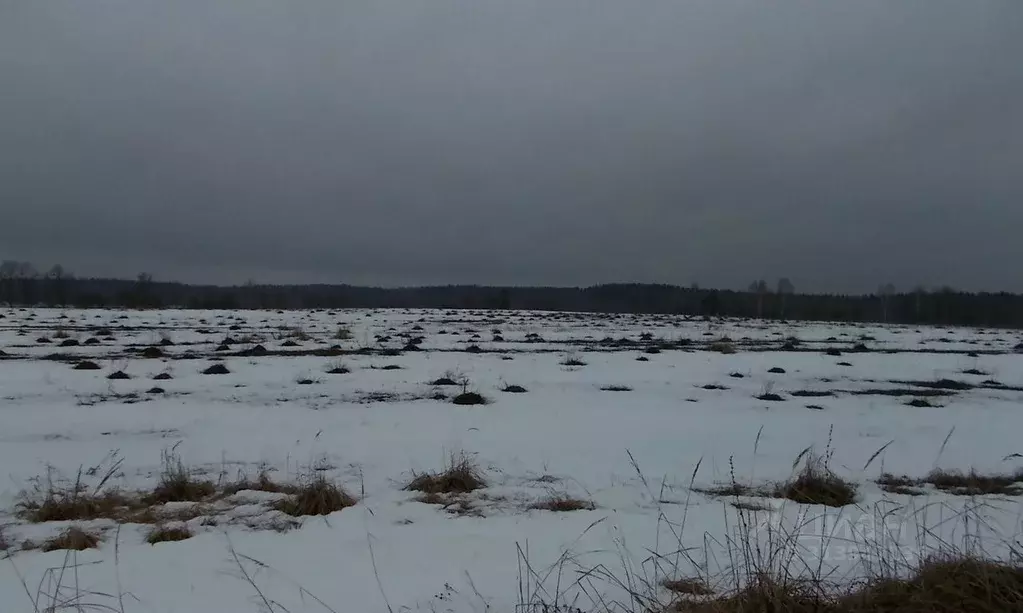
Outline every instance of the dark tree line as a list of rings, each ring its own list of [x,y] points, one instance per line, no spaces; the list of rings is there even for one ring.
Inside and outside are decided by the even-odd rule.
[[[76,278],[58,265],[42,275],[27,262],[4,262],[0,269],[0,303],[18,306],[37,306],[154,308],[167,307],[218,309],[371,308],[514,309],[624,313],[662,313],[701,317],[730,317],[944,325],[967,325],[1023,328],[1023,296],[1009,293],[965,293],[946,288],[934,291],[920,289],[900,294],[889,284],[870,295],[798,294],[790,281],[782,278],[773,289],[764,281],[754,282],[746,292],[650,284],[612,284],[581,288],[529,287],[446,286],[403,288],[379,288],[342,285],[263,285],[252,283],[230,287],[159,282],[143,272],[134,280]]]

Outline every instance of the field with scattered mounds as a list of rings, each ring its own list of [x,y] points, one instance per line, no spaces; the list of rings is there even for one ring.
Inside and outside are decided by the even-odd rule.
[[[693,319],[678,316],[458,310],[223,311],[2,309],[0,315],[0,542],[0,597],[5,611],[102,610],[133,612],[367,611],[538,612],[683,610],[737,590],[738,565],[760,546],[793,577],[807,572],[840,585],[874,574],[878,564],[907,568],[935,552],[966,549],[998,560],[1012,556],[1023,518],[1023,332],[1009,330]]]

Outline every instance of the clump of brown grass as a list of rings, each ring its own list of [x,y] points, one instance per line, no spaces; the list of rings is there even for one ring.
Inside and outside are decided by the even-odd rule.
[[[261,470],[254,480],[245,475],[236,481],[228,484],[222,487],[222,492],[226,495],[232,495],[242,491],[258,491],[272,493],[277,493],[294,494],[298,492],[298,486],[275,482],[266,470]]]
[[[572,497],[565,494],[552,494],[530,506],[531,509],[552,511],[553,512],[567,512],[585,510],[593,510],[596,508],[593,502]]]
[[[196,478],[183,463],[174,450],[163,452],[162,469],[159,482],[152,492],[143,496],[143,501],[148,504],[162,504],[170,502],[198,502],[208,499],[216,493],[216,489],[213,483],[207,480]]]
[[[57,536],[47,540],[41,546],[42,551],[47,552],[61,550],[82,551],[86,549],[97,548],[101,538],[96,534],[85,530],[77,526],[71,526]]]
[[[351,371],[349,367],[342,361],[339,360],[331,363],[326,371],[327,374],[349,374]]]
[[[452,454],[447,465],[443,471],[439,472],[414,473],[411,481],[405,486],[404,490],[422,492],[426,494],[435,494],[468,493],[487,486],[480,469],[469,455],[463,452],[459,454]]]
[[[710,344],[708,347],[709,351],[715,352],[727,355],[735,354],[737,350],[734,344],[730,341],[719,340]]]
[[[133,506],[131,498],[115,490],[96,493],[74,487],[49,489],[42,499],[23,498],[17,505],[17,514],[21,517],[35,523],[54,521],[90,520],[102,518],[116,518],[127,508]]]
[[[751,512],[769,512],[772,510],[770,506],[760,502],[739,500],[735,500],[728,503],[734,508],[740,511]]]
[[[1023,494],[1023,488],[1019,485],[1023,478],[1023,471],[1019,471],[1013,474],[993,474],[985,475],[972,470],[967,473],[935,469],[920,481],[934,485],[937,489],[958,495],[982,495],[997,494],[1013,496]]]
[[[843,479],[830,470],[828,463],[829,455],[822,458],[809,454],[801,471],[788,481],[778,484],[773,492],[776,497],[788,499],[801,504],[816,504],[834,507],[840,507],[852,504],[857,500],[857,485]]]
[[[841,596],[831,603],[830,611],[837,613],[897,612],[976,613],[1018,611],[1023,609],[1023,566],[965,556],[934,557],[923,562],[909,578],[872,581],[848,594]]]
[[[1015,564],[958,555],[925,560],[905,578],[871,578],[836,593],[828,591],[822,578],[797,579],[776,573],[760,573],[744,588],[722,598],[706,600],[681,599],[672,606],[672,610],[687,613],[1002,613],[1023,610],[1023,568]]]
[[[1010,474],[982,474],[973,469],[965,473],[958,471],[935,469],[922,478],[913,478],[906,476],[897,476],[887,473],[881,475],[875,482],[884,490],[893,493],[912,495],[919,495],[923,493],[919,488],[928,484],[932,485],[937,489],[950,494],[966,496],[993,495],[1003,495],[1014,496],[1023,495],[1023,470]]]
[[[705,580],[698,578],[680,578],[678,579],[666,579],[660,584],[671,593],[693,596],[707,596],[714,593],[707,584]]]
[[[147,534],[146,542],[152,545],[162,542],[176,542],[186,540],[194,536],[194,532],[185,525],[174,526],[158,525]]]
[[[284,513],[295,517],[328,515],[355,505],[358,501],[341,487],[321,474],[318,474],[299,486],[286,498],[274,504],[274,508]]]
[[[707,495],[714,496],[745,496],[754,495],[753,488],[739,483],[733,482],[733,483],[718,485],[706,488],[693,488],[693,491]]]
[[[883,490],[890,493],[909,495],[916,495],[923,494],[916,487],[922,484],[920,481],[906,476],[897,476],[890,473],[884,473],[874,482]]]
[[[111,463],[98,482],[94,487],[87,487],[83,480],[86,472],[80,468],[73,482],[55,479],[53,469],[49,470],[45,478],[38,478],[32,490],[21,493],[15,507],[15,513],[18,517],[34,523],[40,523],[54,521],[85,521],[103,518],[116,519],[132,509],[138,508],[141,504],[137,497],[115,488],[106,488],[108,482],[120,471],[120,460]],[[90,472],[99,469],[95,467]]]

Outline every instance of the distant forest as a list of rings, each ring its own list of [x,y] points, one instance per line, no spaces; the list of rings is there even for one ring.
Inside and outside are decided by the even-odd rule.
[[[340,285],[264,285],[253,283],[231,287],[160,282],[143,272],[134,280],[76,278],[58,265],[42,274],[27,262],[5,261],[0,266],[0,303],[15,306],[229,309],[396,308],[505,309],[673,314],[695,317],[726,317],[943,325],[985,326],[1023,328],[1023,296],[1009,293],[966,293],[947,288],[899,293],[889,284],[870,295],[799,294],[791,282],[782,278],[774,287],[761,280],[752,283],[746,292],[653,284],[609,284],[584,288],[453,286],[381,288]]]

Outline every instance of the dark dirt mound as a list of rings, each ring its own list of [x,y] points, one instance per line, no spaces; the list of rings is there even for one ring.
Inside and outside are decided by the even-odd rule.
[[[481,394],[473,392],[469,392],[460,394],[454,398],[452,402],[457,405],[479,405],[486,404],[486,399]]]
[[[101,368],[99,365],[91,361],[86,360],[82,361],[75,365],[74,370],[100,370]]]
[[[239,355],[247,357],[258,356],[263,356],[267,355],[268,351],[264,346],[260,344],[256,344],[256,345],[239,353]]]
[[[201,372],[202,374],[209,375],[221,375],[230,373],[229,369],[223,364],[218,363],[210,366]]]

